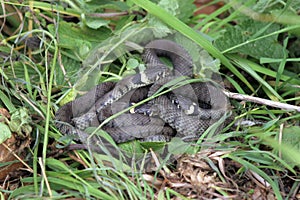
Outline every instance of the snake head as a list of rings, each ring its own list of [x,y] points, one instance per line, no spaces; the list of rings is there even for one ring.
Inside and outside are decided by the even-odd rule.
[[[170,98],[172,103],[176,105],[178,109],[182,110],[186,115],[193,115],[191,116],[199,115],[198,104],[194,102],[189,98],[179,94],[170,94],[169,97]]]
[[[153,117],[158,116],[158,111],[155,107],[155,106],[147,104],[144,104],[140,106],[134,108],[133,112],[130,113],[144,114],[142,115],[144,115]]]

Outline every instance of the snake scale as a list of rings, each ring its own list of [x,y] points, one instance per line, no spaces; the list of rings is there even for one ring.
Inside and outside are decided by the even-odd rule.
[[[77,136],[83,142],[89,135],[83,131],[88,127],[97,127],[106,119],[116,113],[154,94],[160,87],[177,78],[184,76],[188,80],[193,77],[193,64],[192,59],[186,50],[182,47],[174,42],[167,40],[154,40],[145,46],[142,57],[147,65],[146,70],[124,78],[117,83],[109,82],[104,82],[98,85],[84,95],[64,105],[56,112],[55,119],[57,128],[63,133]],[[198,138],[210,125],[218,120],[225,113],[228,103],[226,96],[223,94],[219,88],[210,83],[198,82],[186,84],[167,93],[157,97],[142,105],[135,108],[134,112],[127,112],[120,115],[106,124],[102,127],[114,140],[115,142],[120,143],[136,139],[148,141],[164,141],[169,139],[174,136],[190,139]],[[160,57],[168,57],[174,68],[169,67],[160,60]]]

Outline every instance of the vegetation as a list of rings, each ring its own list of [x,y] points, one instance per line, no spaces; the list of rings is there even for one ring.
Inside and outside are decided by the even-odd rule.
[[[1,39],[0,46],[1,75],[0,96],[0,199],[38,199],[42,198],[65,199],[208,199],[218,198],[239,199],[295,199],[300,197],[299,187],[300,145],[299,111],[300,57],[300,0],[290,0],[246,0],[211,1],[200,6],[192,0],[137,0],[117,1],[109,0],[101,1],[66,0],[62,1],[1,1],[0,35]],[[160,149],[164,144],[131,142],[119,146],[128,153],[136,150],[140,154],[141,166],[134,162],[123,162],[104,153],[95,153],[89,150],[80,150],[70,151],[65,148],[71,143],[71,137],[62,135],[55,126],[54,115],[59,107],[97,84],[108,80],[115,81],[144,67],[141,57],[142,46],[155,38],[169,38],[184,46],[190,53],[197,66],[196,73],[199,78],[211,79],[214,72],[219,72],[230,97],[234,119],[220,134],[212,134],[216,131],[213,126],[194,144],[186,151],[186,143],[175,137],[168,145],[168,155],[155,154],[151,149]],[[263,122],[258,125],[245,127],[237,123],[242,119]],[[155,164],[150,168],[144,166],[149,155]],[[200,12],[214,5],[220,6],[208,14]],[[243,101],[233,93],[243,95]]]

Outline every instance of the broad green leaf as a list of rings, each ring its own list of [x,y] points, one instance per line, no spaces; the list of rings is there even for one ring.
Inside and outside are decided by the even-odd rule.
[[[283,53],[284,49],[282,45],[277,41],[278,35],[279,34],[275,34],[269,37],[259,40],[255,40],[255,38],[261,36],[276,32],[280,29],[280,26],[276,24],[271,24],[263,22],[260,22],[249,19],[241,22],[240,24],[226,28],[223,36],[218,38],[215,42],[215,46],[221,51],[228,52],[230,49],[229,53],[237,53],[235,52],[246,54],[258,59],[261,57],[278,58],[283,58],[284,54]],[[266,28],[266,29],[261,35],[257,35],[262,29]],[[255,41],[248,43],[250,39]],[[241,46],[239,45],[244,44]]]
[[[122,143],[118,145],[120,148],[121,149],[129,156],[129,155],[133,156],[134,155],[143,155],[144,153],[144,151],[139,142],[134,140],[135,141],[131,141],[123,143]]]
[[[86,27],[81,27],[77,24],[64,22],[60,22],[58,25],[58,29],[57,30],[57,25],[52,24],[48,25],[48,29],[51,34],[56,35],[56,30],[58,35],[59,41],[59,45],[60,47],[73,50],[75,53],[75,55],[79,56],[80,60],[84,59],[87,55],[88,53],[93,47],[109,37],[109,35],[111,32],[109,29],[102,27],[96,30]]]
[[[167,0],[161,0],[158,2],[158,6],[165,9],[166,11],[172,15],[177,17],[185,22],[188,21],[189,17],[191,17],[193,12],[190,11],[192,11],[197,7],[194,5],[192,0],[171,0],[173,1]],[[162,38],[172,33],[174,33],[175,32],[171,29],[159,19],[151,15],[149,17],[148,15],[149,21],[149,26],[151,27],[155,27],[153,30],[154,36],[157,38]]]
[[[97,18],[87,17],[85,22],[88,27],[93,29],[97,29],[101,27],[108,27],[108,25],[110,21],[108,20],[103,19],[99,18]]]
[[[153,33],[156,38],[161,38],[165,37],[170,34],[173,33],[173,30],[172,30],[165,24],[157,18],[151,15],[149,15],[148,18],[149,18],[149,22],[148,22],[150,27],[156,27],[153,29]],[[158,4],[159,6],[163,8],[169,13],[175,16],[177,12],[177,10],[179,6],[177,1],[176,0],[172,1],[166,0],[161,0]]]
[[[177,16],[180,20],[186,23],[188,22],[190,17],[192,17],[194,12],[192,12],[196,9],[196,5],[194,4],[194,0],[177,0],[178,2],[178,6],[179,4],[178,8],[179,10]]]
[[[191,56],[193,60],[194,65],[194,74],[198,77],[207,78],[211,78],[213,73],[218,73],[220,68],[220,64],[221,64],[219,59],[215,59],[210,56],[208,52],[195,43],[189,39],[185,37],[180,34],[175,34],[175,41],[186,49]]]
[[[128,11],[129,7],[128,6],[125,2],[108,0],[100,0],[102,1],[96,0],[87,0],[89,1],[84,1],[84,5],[83,3],[82,8],[86,13],[99,12],[104,10],[102,9],[107,9],[124,11]]]
[[[139,65],[139,61],[138,60],[133,58],[129,58],[127,62],[126,68],[129,70],[131,70],[136,69]]]
[[[7,139],[11,137],[11,132],[8,126],[5,124],[1,122],[0,123],[0,131],[1,129],[0,138],[0,144],[7,140]]]
[[[79,76],[78,71],[82,68],[81,64],[77,60],[70,58],[66,56],[62,56],[61,60],[65,71],[65,74],[64,74],[60,65],[58,64],[57,63],[56,70],[56,81],[58,85],[66,85],[66,81],[70,81],[73,85],[77,81],[80,75]]]
[[[151,16],[150,15],[148,25],[151,27],[155,27],[155,28],[151,30],[153,30],[153,34],[155,38],[162,38],[168,36],[168,35],[173,33],[173,31],[167,26],[156,18]]]
[[[175,155],[187,153],[190,149],[191,151],[191,144],[184,142],[181,138],[175,137],[169,142],[168,147],[168,152]]]
[[[20,55],[20,60],[22,61],[17,61],[13,62],[13,65],[11,65],[3,69],[8,78],[14,80],[15,82],[19,82],[23,84],[32,84],[36,83],[40,81],[39,79],[41,74],[44,73],[44,67],[38,64],[36,64],[32,62],[24,55]],[[26,67],[28,72],[31,83],[26,82],[26,77],[24,71],[24,67]]]

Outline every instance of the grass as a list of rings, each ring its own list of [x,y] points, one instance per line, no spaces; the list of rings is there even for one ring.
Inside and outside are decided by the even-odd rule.
[[[213,198],[252,199],[260,197],[282,199],[293,199],[299,195],[299,151],[300,130],[297,124],[299,120],[299,113],[248,102],[241,102],[231,99],[235,119],[220,134],[214,135],[214,126],[203,134],[197,143],[188,147],[189,154],[180,155],[187,150],[186,144],[176,139],[168,143],[168,150],[174,155],[156,154],[149,149],[143,152],[145,146],[157,149],[161,144],[142,144],[135,142],[120,145],[123,153],[137,152],[135,161],[123,157],[114,159],[108,153],[96,154],[90,150],[67,151],[63,148],[73,142],[66,136],[62,136],[54,125],[54,114],[60,106],[91,86],[107,80],[118,80],[124,74],[134,73],[126,60],[140,64],[141,43],[156,37],[164,37],[173,33],[179,40],[185,37],[186,48],[192,52],[202,48],[215,59],[219,59],[222,65],[218,70],[226,86],[230,91],[294,105],[299,105],[299,19],[299,5],[291,1],[279,1],[273,5],[261,0],[258,5],[251,0],[244,2],[235,0],[229,1],[209,15],[205,14],[192,15],[190,10],[195,8],[191,1],[185,1],[188,6],[180,5],[176,11],[172,2],[162,1],[158,4],[145,0],[119,1],[107,3],[86,2],[79,0],[49,3],[36,1],[24,2],[1,2],[1,29],[0,56],[1,63],[0,105],[1,125],[9,128],[10,132],[0,133],[0,141],[7,140],[7,135],[16,137],[17,147],[6,141],[0,148],[1,152],[13,151],[18,155],[9,160],[0,156],[0,199],[38,199],[42,198],[63,199],[73,198],[92,199],[195,199]],[[264,125],[251,127],[233,126],[239,119],[262,120]],[[128,11],[123,16],[108,18],[92,18],[90,13],[117,12]],[[21,170],[10,163],[18,160],[27,163]],[[132,52],[124,51],[121,45],[125,41],[128,46],[138,50]],[[149,156],[154,162],[154,168],[147,167]],[[10,167],[10,173],[6,172],[5,165]],[[93,130],[95,135],[102,131]],[[221,3],[216,0],[209,4]]]

